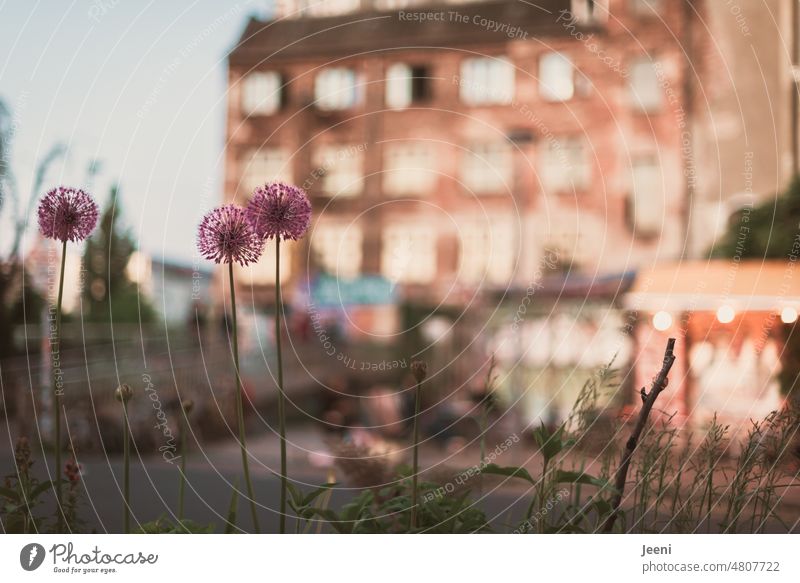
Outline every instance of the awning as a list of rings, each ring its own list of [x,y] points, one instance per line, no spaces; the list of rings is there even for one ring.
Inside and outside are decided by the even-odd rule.
[[[738,311],[776,311],[788,306],[800,308],[800,265],[788,258],[784,260],[754,261],[737,261],[730,259],[663,263],[649,270],[643,270],[638,273],[634,284],[624,299],[624,306],[630,310],[651,311],[715,311],[723,305],[729,305]]]
[[[592,275],[574,271],[562,273],[549,274],[543,277],[539,281],[533,282],[527,288],[515,287],[495,292],[499,295],[515,298],[521,295],[530,294],[539,298],[558,299],[608,300],[613,301],[622,297],[631,288],[637,273],[632,271],[598,274]]]

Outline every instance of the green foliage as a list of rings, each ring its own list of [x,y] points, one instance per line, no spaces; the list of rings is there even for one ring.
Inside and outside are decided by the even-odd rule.
[[[16,473],[5,477],[4,484],[0,489],[0,520],[6,533],[21,534],[36,533],[46,531],[48,526],[44,517],[39,516],[37,511],[42,502],[42,496],[51,491],[54,485],[53,481],[40,482],[31,471],[34,464],[27,438],[22,437],[17,441],[14,454]]]
[[[307,530],[311,526],[311,522],[314,517],[316,512],[312,505],[320,495],[329,493],[336,483],[327,483],[316,488],[306,495],[297,487],[290,482],[285,483],[289,494],[289,505],[298,518],[297,527],[298,533],[300,528],[300,520],[305,521]]]
[[[118,187],[114,187],[100,219],[98,228],[93,236],[87,240],[84,255],[85,282],[83,292],[84,316],[88,321],[105,322],[111,319],[115,322],[147,322],[154,320],[155,312],[145,297],[140,294],[138,285],[130,280],[127,269],[131,256],[136,249],[133,235],[120,225],[121,211]]]
[[[632,459],[623,501],[614,524],[615,532],[665,533],[791,531],[793,521],[785,521],[784,484],[798,479],[800,472],[788,462],[800,424],[796,411],[788,408],[752,425],[741,445],[733,444],[727,428],[714,419],[698,439],[682,434],[667,415],[646,428]],[[580,432],[568,433],[563,424],[552,431],[542,426],[532,432],[541,456],[541,474],[524,467],[480,466],[480,475],[513,479],[528,486],[530,500],[526,513],[512,518],[515,533],[597,533],[614,510],[612,503],[616,491],[609,478],[620,457],[610,441],[590,473],[576,444],[584,441]],[[363,490],[338,510],[328,506],[336,483],[324,484],[307,492],[289,483],[290,505],[297,517],[297,529],[344,533],[476,533],[493,532],[488,520],[468,489],[422,481],[418,488],[418,528],[411,527],[412,481],[408,468],[397,470],[396,481],[386,486]],[[26,440],[20,439],[15,450],[16,473],[7,477],[0,489],[0,519],[7,533],[48,532],[57,522],[39,513],[42,499],[52,488],[52,482],[38,482],[30,471],[33,463]],[[138,528],[141,533],[210,533],[215,527],[163,516]],[[237,533],[238,483],[232,489],[224,532]],[[79,469],[68,464],[68,485],[78,484]],[[73,532],[82,523],[70,508],[67,523]],[[614,430],[615,442],[627,439],[628,429],[620,425]],[[592,408],[591,397],[580,405]]]
[[[721,258],[735,258],[759,260],[797,258],[800,251],[800,176],[796,176],[784,193],[755,207],[746,207],[734,217],[725,234],[710,252],[711,256]],[[782,359],[783,366],[779,377],[782,393],[787,396],[794,391],[800,376],[800,333],[794,333],[794,325],[784,326],[786,346]]]
[[[483,469],[482,473],[486,475],[498,475],[508,477],[514,477],[523,479],[535,486],[536,482],[527,470],[521,467],[502,467],[495,464],[489,464]]]
[[[214,524],[204,525],[186,519],[177,521],[173,521],[165,515],[161,515],[160,517],[153,521],[142,524],[137,532],[140,534],[209,534],[213,532],[214,528]]]
[[[483,512],[470,500],[468,491],[460,494],[442,494],[443,489],[435,483],[419,483],[420,505],[417,518],[418,528],[411,528],[411,495],[412,481],[405,476],[395,484],[376,490],[365,490],[353,500],[343,506],[340,512],[325,508],[312,508],[313,512],[325,521],[335,532],[345,534],[410,533],[464,534],[468,533],[491,532]]]
[[[800,217],[800,177],[795,177],[785,192],[755,207],[746,207],[733,218],[726,233],[711,250],[711,256],[721,258],[734,258],[771,259],[786,258],[791,252],[797,253],[798,229],[798,221]]]
[[[561,425],[551,433],[543,424],[534,431],[533,434],[534,439],[542,454],[546,463],[548,463],[566,448],[575,444],[575,440],[566,436],[565,429],[565,425]]]

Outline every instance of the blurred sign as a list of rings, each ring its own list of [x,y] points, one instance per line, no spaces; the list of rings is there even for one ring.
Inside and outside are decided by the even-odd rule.
[[[325,274],[318,276],[312,284],[311,289],[311,298],[313,303],[318,306],[369,305],[385,305],[395,303],[394,285],[387,279],[378,275],[366,275],[351,279],[341,279]]]

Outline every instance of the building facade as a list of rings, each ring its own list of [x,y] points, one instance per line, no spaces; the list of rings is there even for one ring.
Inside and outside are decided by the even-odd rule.
[[[691,112],[688,77],[695,66],[684,51],[694,30],[685,23],[698,15],[699,4],[646,0],[500,2],[281,2],[278,18],[268,21],[250,20],[229,59],[229,75],[225,199],[245,203],[256,185],[279,178],[305,187],[313,199],[315,223],[307,240],[286,249],[290,281],[319,269],[345,278],[380,273],[407,296],[468,297],[473,291],[527,285],[545,258],[556,252],[561,265],[589,273],[621,272],[659,258],[676,259],[684,253],[689,210],[687,157],[681,145]],[[270,287],[274,259],[268,256],[249,273],[249,283]]]

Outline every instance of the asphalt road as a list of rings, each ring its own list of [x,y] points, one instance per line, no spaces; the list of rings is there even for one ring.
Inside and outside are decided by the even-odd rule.
[[[201,524],[214,524],[216,533],[224,531],[232,490],[241,477],[239,450],[235,444],[218,444],[200,451],[192,452],[187,463],[187,481],[185,497],[185,517]],[[87,457],[80,459],[83,470],[82,485],[83,491],[80,513],[86,524],[85,531],[118,533],[123,531],[122,480],[123,466],[121,458]],[[131,487],[132,529],[137,529],[139,524],[154,520],[163,515],[173,520],[177,517],[179,473],[177,467],[164,461],[162,457],[153,454],[139,458],[134,454],[131,466]],[[278,532],[280,482],[266,466],[277,467],[276,461],[256,454],[259,459],[250,461],[261,532]],[[512,518],[521,516],[530,500],[519,492],[502,490],[488,495],[479,504],[501,531],[507,530]],[[304,491],[326,482],[327,469],[290,464],[290,476]],[[244,484],[240,483],[237,525],[243,531],[252,531],[249,502],[246,498]],[[359,491],[338,485],[333,492],[330,507],[337,508],[356,495]],[[4,451],[1,457],[2,475],[12,473],[14,469],[12,452]],[[53,496],[46,496],[40,511],[44,516],[53,510]],[[46,479],[46,472],[38,456],[34,471],[41,479]],[[295,531],[294,520],[289,518],[287,530]],[[257,441],[253,449],[257,452],[263,449]]]

